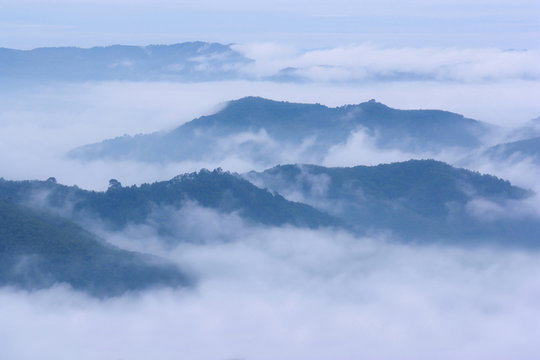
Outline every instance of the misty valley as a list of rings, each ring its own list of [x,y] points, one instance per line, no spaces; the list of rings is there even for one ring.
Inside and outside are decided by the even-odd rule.
[[[533,190],[514,186],[503,179],[455,167],[437,160],[411,160],[374,166],[330,167],[302,164],[280,164],[279,149],[292,149],[298,160],[313,159],[319,163],[331,150],[343,145],[358,128],[376,136],[375,145],[384,150],[394,147],[402,151],[432,153],[450,148],[470,152],[482,143],[481,135],[494,130],[487,124],[442,111],[405,111],[392,109],[373,100],[359,105],[331,108],[320,105],[298,104],[249,97],[231,102],[216,114],[195,119],[169,132],[118,138],[72,150],[67,155],[85,161],[104,158],[118,161],[127,157],[144,162],[163,162],[221,156],[233,153],[280,165],[259,172],[251,171],[241,174],[220,169],[180,174],[169,180],[125,186],[115,179],[110,179],[107,191],[92,191],[56,183],[56,179],[15,181],[0,179],[0,191],[2,202],[2,284],[37,290],[61,282],[96,296],[113,296],[154,286],[195,287],[198,279],[180,264],[150,255],[121,249],[107,242],[108,234],[119,234],[130,228],[143,227],[160,238],[164,247],[187,243],[205,244],[220,241],[237,241],[234,236],[217,233],[207,238],[202,234],[194,234],[193,225],[181,218],[188,209],[197,207],[220,216],[233,216],[248,227],[269,228],[289,227],[345,231],[360,237],[381,235],[381,241],[407,243],[416,246],[431,244],[465,247],[493,246],[536,250],[540,245],[540,223],[534,213],[515,216],[511,212],[536,196]],[[537,159],[537,147],[527,144],[537,138],[489,147],[485,153],[509,157],[516,153]],[[233,145],[223,146],[224,139],[232,139]]]
[[[540,302],[540,120],[537,105],[531,107],[535,115],[521,116],[517,109],[534,97],[536,72],[515,67],[503,75],[483,73],[503,63],[481,53],[452,50],[377,49],[366,45],[295,53],[285,49],[197,41],[171,45],[38,48],[31,50],[0,49],[0,324],[0,359],[33,359],[35,354],[26,347],[26,338],[37,338],[35,347],[49,359],[110,359],[412,359],[534,359],[538,354]],[[493,58],[506,60],[518,57],[527,65],[537,53],[490,50]],[[363,56],[361,65],[343,60]],[[514,101],[502,102],[518,87]]]

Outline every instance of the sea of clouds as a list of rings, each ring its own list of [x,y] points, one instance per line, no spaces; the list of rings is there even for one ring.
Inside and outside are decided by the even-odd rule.
[[[383,237],[359,238],[342,231],[330,229],[311,230],[291,228],[268,228],[247,225],[233,215],[221,215],[206,209],[191,207],[175,215],[189,224],[194,242],[166,243],[149,229],[135,228],[113,234],[100,233],[115,244],[130,249],[153,253],[178,263],[199,280],[194,289],[161,289],[104,300],[95,300],[61,285],[50,289],[30,293],[6,288],[0,290],[1,358],[28,359],[68,359],[77,358],[146,359],[150,357],[164,359],[355,359],[359,358],[382,359],[450,359],[507,358],[536,359],[540,354],[536,342],[540,329],[540,286],[537,280],[540,275],[539,253],[522,250],[402,245]]]
[[[111,233],[94,224],[88,226],[106,240],[123,248],[155,254],[178,264],[198,278],[195,289],[161,289],[99,301],[61,285],[32,293],[10,288],[0,288],[0,358],[11,359],[226,359],[539,359],[537,340],[540,335],[540,260],[537,251],[491,247],[416,246],[397,243],[386,233],[361,238],[340,230],[265,227],[247,224],[236,214],[224,215],[192,203],[168,216],[177,232],[164,239],[147,223]],[[511,130],[540,115],[537,101],[540,90],[538,53],[464,49],[380,49],[364,45],[299,53],[296,49],[267,44],[237,46],[256,61],[247,73],[262,78],[286,66],[295,66],[310,82],[284,83],[261,80],[194,83],[164,83],[100,82],[1,86],[0,91],[0,176],[10,180],[58,178],[58,182],[103,191],[112,177],[127,185],[168,179],[185,172],[218,167],[239,172],[265,169],[262,163],[232,156],[218,161],[153,164],[99,161],[80,163],[63,156],[72,148],[112,137],[172,129],[196,117],[218,111],[226,101],[250,95],[297,102],[321,103],[330,106],[359,103],[373,98],[392,107],[404,109],[429,108],[449,110]],[[352,135],[348,142],[330,150],[323,164],[329,166],[350,166],[433,156],[377,149],[372,138],[361,132]],[[540,191],[538,183],[539,166],[527,160],[505,164],[469,154],[442,153],[440,159],[511,180],[515,184]],[[470,209],[480,215],[504,216],[510,211],[475,202]],[[525,208],[519,204],[511,214],[540,215],[538,195]],[[379,75],[421,72],[426,78],[374,81]]]

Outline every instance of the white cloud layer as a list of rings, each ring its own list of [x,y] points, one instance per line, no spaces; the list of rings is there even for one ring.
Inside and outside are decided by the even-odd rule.
[[[266,228],[247,226],[235,214],[225,216],[193,205],[169,216],[190,244],[166,245],[150,226],[131,227],[122,233],[100,233],[113,243],[129,249],[149,252],[174,260],[200,277],[199,286],[192,291],[158,291],[100,301],[83,296],[62,286],[34,293],[0,288],[0,358],[11,359],[179,359],[377,359],[539,359],[537,340],[540,335],[540,260],[537,252],[490,248],[418,247],[387,243],[384,238],[357,238],[347,233],[328,229],[315,231],[290,228]],[[501,59],[483,60],[470,55],[471,63],[455,67],[475,81],[413,81],[343,84],[283,84],[260,81],[215,82],[192,84],[154,83],[96,83],[0,89],[0,176],[10,179],[46,178],[55,175],[59,182],[97,189],[106,188],[109,178],[117,178],[125,185],[171,178],[180,173],[219,166],[234,171],[262,170],[261,164],[234,156],[218,162],[195,162],[167,165],[96,162],[82,164],[66,160],[62,154],[76,146],[127,133],[132,134],[172,128],[203,114],[213,112],[221,102],[249,95],[334,106],[375,99],[395,108],[436,108],[460,112],[466,116],[512,127],[540,115],[537,100],[540,89],[538,81],[517,80],[520,68],[527,68],[530,52],[495,81],[481,81],[487,73],[506,68]],[[372,139],[360,131],[328,154],[325,165],[350,165],[401,160],[426,154],[407,154],[377,149]],[[292,59],[307,67],[326,62],[351,70],[357,62],[339,57],[360,51],[357,47],[299,56],[294,48],[268,48],[253,49],[267,65],[255,70],[278,69],[282,58]],[[468,167],[508,178],[517,184],[538,189],[538,166],[527,162],[505,164],[482,158],[467,159]],[[509,210],[478,202],[469,205],[478,216],[500,216]],[[439,59],[434,52],[425,54],[424,65],[436,72],[439,64],[456,63],[447,51]],[[373,58],[361,60],[385,70],[402,65],[393,60],[378,65],[378,50],[371,48]],[[526,214],[540,215],[538,196],[527,202]],[[272,140],[261,134],[242,134],[235,142],[250,136],[273,146]],[[412,67],[421,54],[411,52],[406,65]],[[314,190],[324,194],[324,181]],[[455,154],[443,154],[448,160],[460,157]],[[491,71],[480,68],[493,63]],[[392,56],[407,56],[399,51]]]
[[[138,243],[136,233],[118,234],[111,239],[117,243],[163,255],[184,265],[199,276],[199,286],[193,291],[158,291],[102,301],[90,299],[61,287],[30,294],[8,289],[0,289],[0,357],[8,359],[90,359],[101,358],[124,359],[329,359],[434,359],[537,359],[540,355],[538,347],[540,305],[540,260],[537,253],[491,249],[463,249],[447,247],[416,247],[385,243],[383,239],[356,238],[345,233],[328,230],[313,231],[288,228],[254,228],[197,210],[189,223],[195,227],[213,228],[207,235],[221,234],[226,242],[191,244],[163,248],[149,233],[139,232]],[[221,228],[219,222],[237,224]]]
[[[540,80],[540,52],[536,50],[522,51],[505,51],[497,49],[423,48],[382,48],[369,45],[355,45],[302,52],[288,45],[280,46],[274,43],[235,45],[235,49],[256,60],[251,70],[256,75],[273,75],[281,69],[296,68],[298,76],[317,81],[354,81],[418,79],[426,79],[438,81],[479,82],[486,81],[502,81],[516,79]]]

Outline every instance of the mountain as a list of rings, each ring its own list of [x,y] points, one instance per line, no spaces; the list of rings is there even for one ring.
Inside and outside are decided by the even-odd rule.
[[[528,122],[521,126],[513,130],[509,135],[511,139],[515,141],[517,140],[521,140],[534,137],[540,137],[540,117],[538,117],[528,121]]]
[[[363,103],[332,108],[317,104],[303,104],[274,101],[256,97],[246,97],[229,103],[220,111],[215,114],[198,118],[182,125],[172,131],[133,136],[124,136],[77,148],[68,153],[70,157],[85,161],[98,159],[121,160],[134,160],[150,162],[168,162],[186,160],[219,160],[227,156],[238,156],[273,165],[289,161],[293,155],[293,162],[320,162],[333,146],[346,143],[354,132],[363,131],[373,138],[379,148],[394,148],[409,151],[435,151],[450,147],[474,148],[480,145],[480,136],[490,130],[490,125],[452,113],[436,110],[402,110],[394,109],[373,100]]]
[[[170,80],[197,81],[225,79],[238,77],[237,71],[239,67],[252,62],[229,46],[216,43],[194,42],[187,42],[182,44],[166,45],[132,46],[118,45],[103,47],[95,47],[87,49],[74,47],[38,48],[31,50],[20,50],[0,48],[0,77],[4,80],[41,81],[45,80],[62,81],[134,80]]]
[[[135,291],[158,286],[188,286],[192,281],[176,267],[157,258],[132,252],[125,251],[107,244],[68,220],[40,211],[17,205],[10,201],[0,200],[0,286],[14,286],[32,290],[50,287],[56,283],[68,283],[72,288],[100,297],[116,296],[128,291]]]
[[[237,175],[219,170],[212,171],[204,170],[197,173],[180,175],[168,181],[164,181],[138,186],[124,187],[112,178],[108,190],[104,192],[85,191],[75,186],[60,185],[51,179],[47,181],[14,181],[0,180],[0,198],[9,199],[14,202],[55,210],[83,225],[90,219],[96,220],[105,224],[110,230],[119,230],[130,224],[141,224],[151,222],[163,233],[167,234],[170,221],[170,210],[177,210],[188,204],[194,202],[203,207],[213,209],[225,214],[236,213],[247,221],[257,224],[277,226],[288,224],[309,227],[328,226],[336,224],[335,219],[307,205],[286,200],[281,196],[259,188]]]
[[[511,159],[514,161],[518,161],[526,159],[531,159],[534,163],[540,164],[540,137],[527,138],[529,139],[522,140],[501,144],[488,148],[483,154],[492,158],[500,160],[507,160]]]
[[[181,222],[193,204],[225,214],[237,214],[248,223],[272,226],[290,225],[300,227],[338,227],[363,235],[390,232],[393,239],[401,241],[438,242],[443,241],[455,244],[494,244],[538,247],[540,236],[540,222],[531,215],[519,215],[522,202],[532,196],[532,192],[512,185],[507,181],[491,176],[456,168],[436,160],[411,160],[406,162],[345,168],[329,168],[312,165],[281,165],[262,172],[251,172],[240,176],[220,169],[180,175],[171,180],[126,187],[111,178],[109,190],[103,192],[87,191],[77,187],[57,184],[52,178],[46,181],[14,181],[0,180],[0,198],[19,204],[30,204],[37,208],[56,212],[83,226],[100,224],[110,231],[119,231],[132,224],[142,224],[156,230],[161,237],[173,241],[190,241],[189,225]]]
[[[508,182],[489,175],[483,175],[463,169],[458,169],[444,163],[432,160],[411,160],[406,162],[369,166],[361,166],[346,168],[329,168],[311,165],[290,165],[278,166],[262,172],[251,172],[243,175],[249,180],[258,185],[281,193],[287,198],[307,203],[340,219],[348,226],[362,233],[389,231],[404,240],[432,241],[441,240],[451,240],[458,243],[481,242],[538,246],[540,237],[540,223],[535,219],[504,217],[490,218],[489,207],[498,209],[527,198],[531,193],[523,189],[513,186]]]

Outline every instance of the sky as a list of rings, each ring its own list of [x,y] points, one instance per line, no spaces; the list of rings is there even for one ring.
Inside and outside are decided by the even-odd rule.
[[[493,47],[503,49],[535,49],[540,47],[540,0],[492,1],[485,0],[469,1],[414,0],[408,1],[383,0],[355,1],[350,0],[322,1],[248,1],[244,0],[222,1],[205,0],[196,2],[164,0],[153,1],[99,0],[94,1],[46,0],[1,0],[0,5],[0,47],[24,49],[46,46],[72,46],[87,47],[120,43],[125,44],[174,43],[193,40],[214,41],[225,43],[268,42],[288,42],[308,48],[314,48],[359,43],[373,43],[383,46],[442,46]]]

